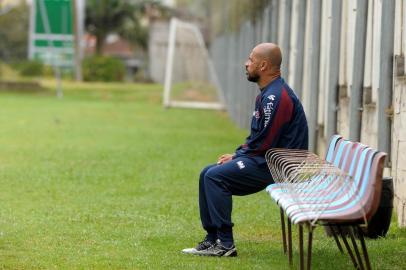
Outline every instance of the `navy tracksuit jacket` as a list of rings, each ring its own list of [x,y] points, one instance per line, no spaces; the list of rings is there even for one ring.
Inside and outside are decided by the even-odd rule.
[[[203,227],[208,233],[209,239],[214,240],[218,238],[224,243],[229,244],[233,243],[231,218],[232,204],[232,195],[248,195],[262,190],[273,181],[264,156],[269,148],[308,149],[308,129],[307,122],[302,105],[291,88],[279,77],[263,88],[257,97],[251,123],[251,131],[244,144],[238,147],[232,160],[221,165],[214,164],[207,167],[201,172],[199,184],[199,201],[200,215]]]

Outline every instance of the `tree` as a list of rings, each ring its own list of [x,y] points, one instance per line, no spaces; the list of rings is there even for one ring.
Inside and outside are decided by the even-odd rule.
[[[27,57],[28,31],[29,27],[28,25],[29,13],[28,5],[23,2],[22,3],[5,13],[0,16],[0,59],[7,61],[19,60],[26,59]]]
[[[137,2],[126,0],[88,0],[86,6],[86,21],[85,23],[87,31],[96,37],[96,53],[101,54],[103,43],[106,37],[109,33],[117,33],[121,36],[127,38],[128,40],[138,44],[145,48],[147,45],[147,31],[141,24],[141,20],[147,1],[135,1]]]

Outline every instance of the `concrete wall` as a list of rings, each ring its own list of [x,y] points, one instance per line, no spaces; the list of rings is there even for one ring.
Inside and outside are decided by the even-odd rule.
[[[404,58],[406,47],[406,0],[396,0],[395,15],[395,25],[394,29],[395,33],[394,54],[393,99],[393,125],[392,148],[392,172],[395,182],[395,199],[399,225],[406,226],[406,141],[406,74],[405,76],[406,64]]]
[[[173,60],[172,79],[172,83],[185,82],[207,82],[211,81],[208,58],[208,54],[206,48],[202,47],[201,42],[202,37],[197,35],[194,28],[187,24],[178,21],[175,28],[175,46]],[[149,33],[149,70],[150,76],[155,82],[164,83],[167,55],[169,32],[170,31],[169,22],[162,21],[159,21],[152,23]]]
[[[165,66],[167,55],[168,38],[169,26],[169,22],[158,22],[153,23],[150,27],[149,34],[149,46],[148,50],[149,54],[149,74],[150,78],[156,82],[163,83],[165,75]]]

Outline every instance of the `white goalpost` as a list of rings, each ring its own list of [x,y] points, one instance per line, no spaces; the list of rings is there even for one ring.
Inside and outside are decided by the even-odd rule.
[[[215,109],[220,110],[225,109],[223,96],[214,67],[205,44],[201,33],[197,26],[191,23],[181,21],[173,17],[170,23],[166,64],[165,75],[163,101],[164,108],[174,107],[208,109]]]

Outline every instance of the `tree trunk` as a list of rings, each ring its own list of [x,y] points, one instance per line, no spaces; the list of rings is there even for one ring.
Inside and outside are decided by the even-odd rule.
[[[96,33],[96,54],[98,55],[102,55],[102,50],[105,38],[105,35],[106,34],[98,32],[100,33]]]

